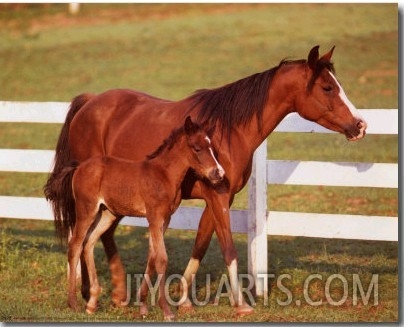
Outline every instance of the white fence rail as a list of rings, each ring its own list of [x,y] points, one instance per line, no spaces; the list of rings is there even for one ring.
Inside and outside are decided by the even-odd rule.
[[[394,241],[398,241],[398,217],[388,217],[332,214],[323,214],[267,211],[267,184],[319,185],[332,186],[367,187],[398,188],[398,163],[351,163],[304,161],[266,160],[266,141],[255,152],[253,171],[249,184],[249,210],[231,210],[231,223],[233,232],[248,233],[249,271],[254,277],[258,273],[266,273],[267,267],[266,255],[261,254],[267,252],[267,235],[278,235]],[[7,102],[0,102],[0,122],[59,123],[63,123],[70,103],[54,102]],[[50,172],[55,151],[42,150],[0,149],[0,171],[19,172]],[[38,219],[53,220],[52,213],[44,198],[0,196],[0,217],[28,219]],[[398,109],[361,109],[361,113],[368,123],[367,134],[398,134]],[[309,132],[330,133],[330,131],[314,123],[304,120],[296,114],[290,114],[280,123],[274,132]],[[180,207],[173,217],[169,228],[197,230],[202,209]],[[147,221],[141,218],[125,217],[120,223],[135,226],[147,226]],[[265,291],[263,285],[257,285],[256,290],[258,295]]]

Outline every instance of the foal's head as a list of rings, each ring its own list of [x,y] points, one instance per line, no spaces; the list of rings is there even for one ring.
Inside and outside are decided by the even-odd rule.
[[[214,154],[210,139],[206,131],[199,125],[193,122],[189,116],[185,120],[184,126],[174,131],[170,135],[155,152],[147,156],[148,160],[158,157],[165,151],[178,151],[178,157],[184,158],[187,160],[187,164],[200,176],[208,179],[213,184],[219,183],[223,179],[225,172],[222,166],[218,162]]]
[[[214,154],[210,138],[205,130],[197,124],[193,123],[189,116],[185,119],[184,130],[188,147],[188,155],[190,166],[197,174],[208,179],[212,184],[216,184],[223,180],[225,172],[223,168],[217,160]]]

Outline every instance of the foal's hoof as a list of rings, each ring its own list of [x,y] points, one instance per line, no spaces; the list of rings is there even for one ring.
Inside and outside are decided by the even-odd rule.
[[[142,318],[145,318],[148,314],[148,309],[147,304],[143,303],[140,306],[139,313]]]
[[[164,321],[169,322],[171,322],[175,320],[175,315],[172,313],[168,313],[170,314],[165,314],[164,317]]]
[[[80,308],[77,302],[78,301],[70,301],[69,300],[68,305],[72,311],[77,312],[81,311],[80,310]]]
[[[236,315],[240,317],[246,316],[254,313],[254,308],[253,308],[249,305],[247,303],[243,303],[243,304],[237,307],[236,308]]]

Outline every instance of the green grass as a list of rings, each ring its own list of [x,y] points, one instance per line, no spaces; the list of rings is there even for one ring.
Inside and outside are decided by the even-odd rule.
[[[319,44],[321,53],[336,45],[334,58],[338,77],[351,101],[359,108],[398,108],[398,25],[397,5],[391,4],[92,4],[82,4],[79,16],[69,16],[66,4],[36,5],[0,4],[0,67],[0,99],[20,101],[68,101],[81,92],[101,92],[109,88],[126,87],[138,89],[157,96],[172,99],[180,99],[200,88],[216,87],[274,66],[285,57],[304,58],[312,46]],[[268,237],[268,271],[277,275],[290,274],[294,279],[287,282],[293,294],[293,303],[287,306],[278,305],[276,299],[285,300],[285,296],[271,279],[268,306],[259,299],[254,316],[237,319],[225,297],[219,307],[211,305],[196,308],[195,314],[178,316],[178,321],[227,321],[319,322],[328,321],[396,321],[398,317],[398,242],[381,242],[290,237]],[[66,254],[58,245],[51,222],[26,220],[0,219],[0,321],[143,321],[136,317],[138,309],[132,305],[125,309],[112,308],[110,298],[110,278],[104,254],[99,243],[96,252],[99,275],[104,291],[100,300],[100,308],[94,316],[72,313],[66,306]],[[398,195],[395,189],[270,185],[268,195],[268,205],[270,210],[398,216]],[[272,159],[378,162],[398,162],[398,136],[369,135],[359,142],[348,142],[340,135],[276,133],[268,138],[268,157]],[[61,124],[20,124],[0,123],[0,148],[54,149]],[[349,297],[343,306],[333,306],[327,303],[324,292],[325,281],[333,274],[341,274],[352,282],[352,274],[359,274],[365,287],[373,274],[379,274],[379,304],[375,306],[362,304],[353,305],[352,286],[349,282]],[[128,273],[142,273],[145,265],[147,229],[119,226],[117,238]],[[46,174],[12,173],[0,172],[0,195],[41,196]],[[168,230],[166,239],[169,256],[169,274],[183,272],[189,258],[196,232]],[[206,273],[213,275],[211,303],[220,277],[227,272],[215,236],[198,274],[198,299],[205,295],[204,281]],[[323,304],[316,308],[305,303],[302,289],[305,278],[312,273],[322,274],[324,280],[311,283],[313,299],[323,298]],[[239,273],[247,273],[247,235],[234,234],[234,238],[239,255]],[[234,208],[246,208],[247,194],[245,189],[236,196]],[[162,315],[158,309],[153,309],[146,322],[162,321]],[[341,297],[341,285],[336,285],[331,294],[337,299]],[[202,205],[199,200],[186,203]],[[301,300],[302,305],[296,305],[295,299]]]
[[[219,86],[250,74],[270,68],[286,57],[300,58],[306,57],[310,48],[319,43],[323,52],[336,44],[335,59],[338,75],[352,101],[360,108],[375,107],[397,108],[397,6],[393,4],[377,5],[373,4],[317,5],[310,4],[212,5],[181,5],[176,14],[174,5],[124,5],[120,12],[124,11],[123,19],[111,21],[102,14],[98,19],[94,17],[105,10],[101,5],[83,5],[83,16],[74,19],[60,12],[53,23],[48,15],[42,18],[20,19],[14,17],[14,25],[24,22],[25,29],[5,28],[0,33],[2,38],[0,62],[2,68],[0,98],[11,100],[67,101],[80,92],[101,92],[108,88],[125,87],[140,89],[158,96],[174,99],[182,98],[199,88]],[[149,12],[145,19],[139,19],[139,9]],[[63,11],[66,5],[54,5]]]
[[[333,240],[291,237],[268,237],[268,272],[276,276],[269,279],[270,291],[267,304],[263,299],[257,299],[255,315],[242,318],[235,317],[225,295],[220,302],[220,309],[213,304],[221,276],[226,273],[225,266],[217,263],[217,258],[221,256],[218,241],[214,237],[197,278],[197,299],[201,302],[205,297],[205,292],[210,290],[209,305],[196,307],[193,314],[178,315],[178,322],[211,321],[236,321],[240,322],[257,321],[285,322],[310,321],[316,322],[349,321],[395,321],[397,317],[397,293],[398,275],[396,242],[386,242],[343,240]],[[72,313],[66,306],[66,257],[53,236],[53,227],[51,222],[21,220],[17,226],[14,220],[5,219],[0,234],[0,280],[1,284],[0,297],[2,304],[0,311],[0,319],[4,321],[67,321],[76,322],[91,321],[151,322],[163,320],[159,308],[152,308],[149,316],[144,320],[138,317],[138,309],[132,300],[127,308],[119,309],[112,307],[110,299],[110,283],[106,260],[100,245],[96,249],[96,258],[98,273],[104,290],[100,298],[100,306],[95,315],[89,316],[83,313]],[[143,228],[135,228],[119,226],[116,238],[128,273],[132,275],[132,284],[131,295],[135,296],[134,274],[143,273],[147,248],[147,230]],[[195,233],[169,229],[165,237],[169,256],[168,274],[181,274],[188,260]],[[349,294],[346,302],[340,306],[333,306],[328,303],[324,293],[326,280],[333,274],[338,274],[347,280]],[[378,305],[374,305],[374,292],[365,306],[359,295],[359,304],[353,305],[352,275],[357,273],[366,292],[369,287],[370,279],[374,274],[378,274]],[[234,234],[234,239],[240,257],[239,273],[247,273],[246,235]],[[321,274],[323,278],[310,283],[309,294],[313,301],[323,300],[323,305],[316,307],[311,306],[305,301],[303,288],[304,282],[310,274]],[[293,300],[289,306],[278,305],[278,301],[286,301],[285,293],[277,287],[276,280],[282,274],[290,275],[290,280],[286,279],[282,282],[291,292]],[[335,302],[342,298],[342,286],[334,282],[330,288],[331,297]],[[173,300],[179,300],[175,296],[176,283],[172,282],[170,290]],[[206,274],[210,274],[211,281],[210,288],[206,289]],[[301,300],[301,305],[296,305],[296,300]],[[180,246],[185,251],[177,251]]]

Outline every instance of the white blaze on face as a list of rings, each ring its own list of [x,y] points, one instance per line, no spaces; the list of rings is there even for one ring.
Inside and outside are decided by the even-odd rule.
[[[225,172],[222,166],[220,165],[215,156],[213,150],[211,146],[211,141],[209,137],[207,136],[206,135],[205,139],[208,143],[209,144],[209,148],[211,155],[213,158],[219,171],[219,174],[222,179],[225,173]]]
[[[359,112],[356,108],[350,101],[347,97],[342,87],[335,77],[330,71],[329,73],[331,77],[332,77],[339,88],[339,97],[348,108],[351,113],[358,121],[358,125],[357,125],[360,131],[360,133],[356,136],[349,138],[350,141],[353,141],[358,140],[364,137],[366,132],[367,124],[365,120],[362,117]]]
[[[331,77],[332,77],[339,88],[339,96],[349,109],[351,113],[354,117],[358,119],[363,120],[357,109],[351,102],[346,95],[342,87],[338,81],[335,77],[330,71],[329,73]]]

